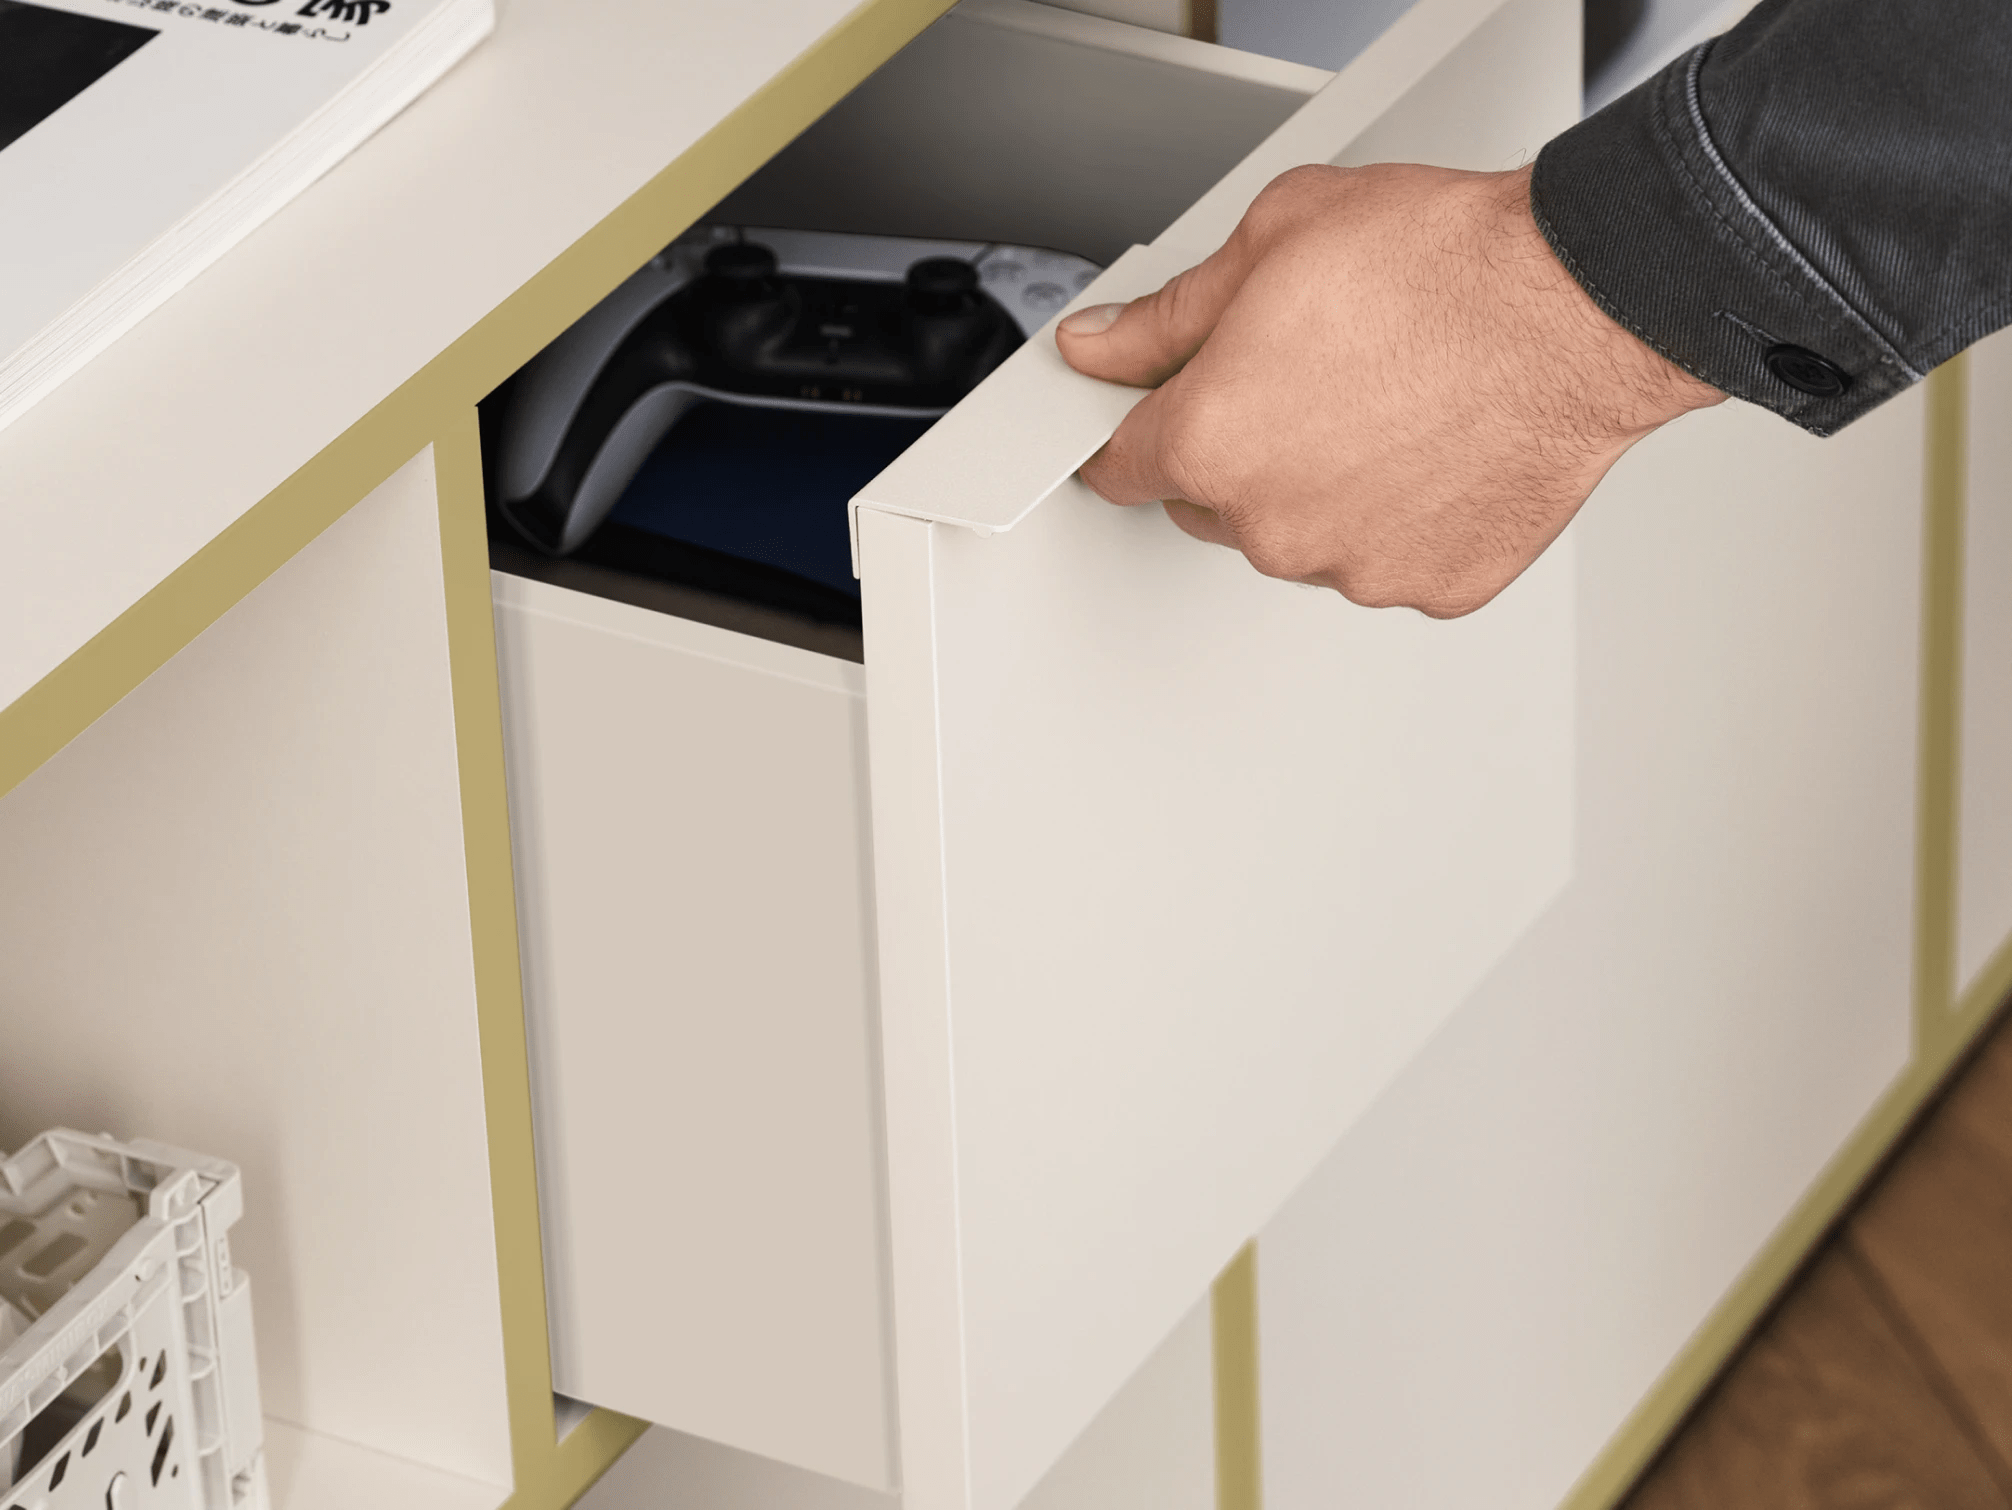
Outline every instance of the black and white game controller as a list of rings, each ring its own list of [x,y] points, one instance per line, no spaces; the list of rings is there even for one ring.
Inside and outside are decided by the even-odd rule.
[[[506,399],[494,478],[497,510],[524,539],[551,556],[577,550],[614,509],[641,466],[687,410],[708,399],[744,406],[927,418],[951,408],[1098,274],[1097,265],[1067,254],[1021,247],[701,225],[672,244],[525,366]]]

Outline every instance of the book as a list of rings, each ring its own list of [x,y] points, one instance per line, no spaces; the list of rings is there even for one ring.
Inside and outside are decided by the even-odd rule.
[[[338,162],[433,83],[493,28],[493,0],[81,0],[0,0],[0,428],[20,415]]]

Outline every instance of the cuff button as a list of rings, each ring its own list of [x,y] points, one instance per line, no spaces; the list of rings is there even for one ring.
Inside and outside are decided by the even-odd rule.
[[[1779,380],[1801,393],[1818,398],[1836,398],[1848,391],[1853,381],[1851,376],[1829,360],[1803,347],[1779,342],[1765,352],[1763,360],[1769,371]]]

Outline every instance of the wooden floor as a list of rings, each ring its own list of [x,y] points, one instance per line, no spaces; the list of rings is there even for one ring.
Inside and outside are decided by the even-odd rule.
[[[2002,1020],[1984,1047],[1815,1259],[1625,1504],[1635,1510],[2012,1510],[2012,1026]]]

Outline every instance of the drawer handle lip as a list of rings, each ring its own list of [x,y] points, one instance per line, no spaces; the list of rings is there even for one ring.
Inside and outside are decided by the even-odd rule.
[[[854,572],[859,575],[858,512],[863,508],[967,528],[983,536],[1010,530],[1050,497],[1112,434],[1147,391],[1085,376],[1065,364],[1054,343],[1054,324],[1082,306],[1125,301],[1156,290],[1194,259],[1172,247],[1133,245],[849,502]]]

